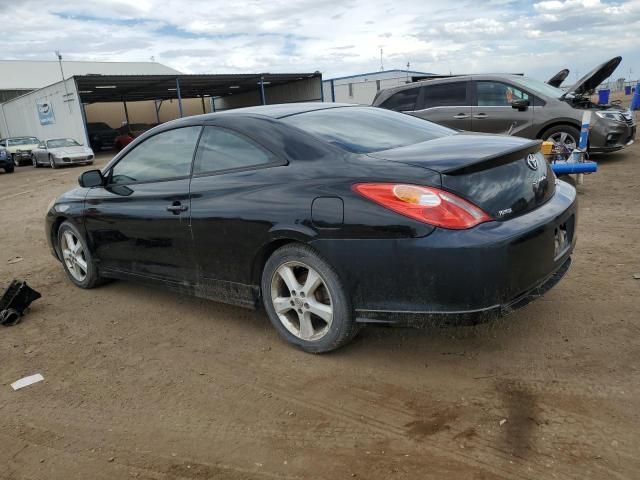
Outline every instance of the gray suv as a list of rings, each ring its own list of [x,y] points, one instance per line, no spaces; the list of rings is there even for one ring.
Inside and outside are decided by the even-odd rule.
[[[566,91],[523,76],[495,74],[446,77],[417,82],[380,91],[373,101],[373,106],[403,112],[457,129],[478,132],[511,134],[527,138],[550,140],[563,145],[571,151],[579,141],[581,123],[584,110],[592,110],[589,150],[593,152],[605,152],[618,150],[633,143],[636,132],[636,122],[634,113],[615,104],[597,105],[591,102],[588,95],[603,81],[610,76],[621,61],[621,57],[616,57],[591,71]]]

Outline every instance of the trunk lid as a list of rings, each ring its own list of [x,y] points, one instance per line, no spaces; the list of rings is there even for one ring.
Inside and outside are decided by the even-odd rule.
[[[514,217],[533,210],[547,201],[555,193],[555,178],[550,166],[540,151],[540,142],[520,138],[489,135],[458,134],[412,145],[368,154],[374,157],[421,167],[440,173],[442,187],[470,201],[482,209],[497,221]]]

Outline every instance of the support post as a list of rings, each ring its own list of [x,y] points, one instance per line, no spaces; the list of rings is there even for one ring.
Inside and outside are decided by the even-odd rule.
[[[334,80],[332,79],[330,80],[331,84],[331,94],[332,102],[336,103],[334,102],[336,101],[335,94],[335,87]]]
[[[216,112],[215,99],[215,97],[211,96],[213,97],[210,97],[211,106],[212,112]]]
[[[154,100],[155,111],[156,115],[157,123],[160,124],[159,110],[160,110],[162,104],[162,100],[156,100],[158,99]]]
[[[127,104],[125,100],[123,98],[122,100],[124,107],[125,116],[127,124],[128,127],[130,123],[129,117]]]
[[[176,78],[176,89],[177,93],[179,110],[180,118],[184,117],[183,116],[183,110],[181,93],[180,86],[179,78]]]
[[[264,86],[264,77],[262,76],[261,75],[259,85],[260,83],[260,88],[261,104],[264,105],[266,104],[266,100]]]
[[[203,114],[206,114],[206,110],[205,105],[204,96],[201,95],[201,102]]]

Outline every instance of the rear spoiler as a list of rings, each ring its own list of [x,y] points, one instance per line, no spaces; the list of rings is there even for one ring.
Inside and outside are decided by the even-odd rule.
[[[503,151],[483,157],[474,160],[468,164],[441,171],[442,174],[453,175],[460,175],[472,173],[500,166],[520,159],[531,153],[535,153],[541,150],[542,140],[534,140],[523,145],[518,146],[509,150]]]

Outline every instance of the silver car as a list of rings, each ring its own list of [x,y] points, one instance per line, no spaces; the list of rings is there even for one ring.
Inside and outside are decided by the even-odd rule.
[[[33,166],[37,168],[43,165],[48,165],[52,168],[57,168],[63,165],[82,164],[89,165],[93,163],[94,157],[94,153],[92,149],[82,145],[73,139],[67,138],[58,138],[41,141],[36,148],[32,150],[31,158]]]
[[[550,140],[570,151],[578,144],[584,110],[592,110],[589,149],[593,153],[619,150],[635,142],[636,122],[633,112],[616,104],[598,105],[591,102],[588,95],[601,83],[610,76],[621,61],[621,57],[616,57],[591,71],[566,91],[520,75],[474,75],[439,78],[413,83],[380,91],[373,101],[374,106],[400,111],[457,129],[479,132],[510,134],[528,138]]]

